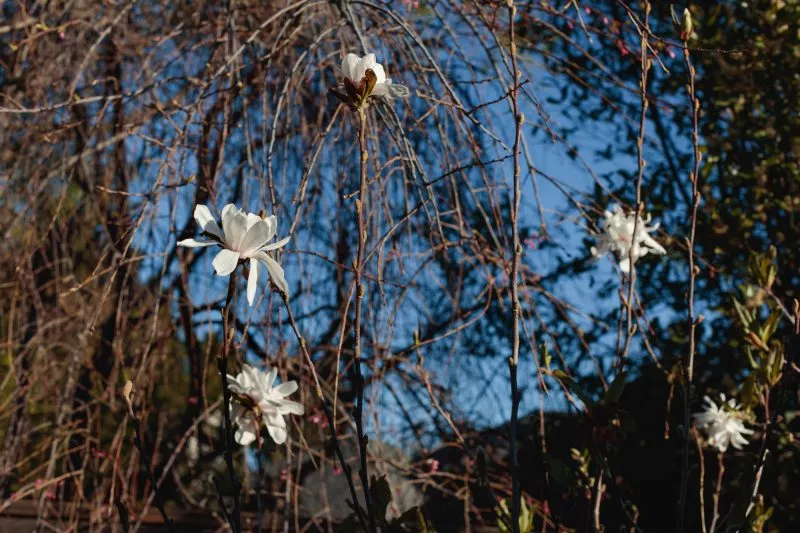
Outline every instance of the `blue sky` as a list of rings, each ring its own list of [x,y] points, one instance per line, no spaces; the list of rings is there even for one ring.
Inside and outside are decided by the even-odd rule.
[[[494,358],[455,357],[428,370],[450,385],[455,411],[481,425],[499,424],[507,419],[509,411],[506,354],[498,353]],[[585,243],[588,234],[587,221],[581,218],[559,188],[540,176],[536,180],[551,241],[557,243],[557,251],[526,248],[525,259],[538,272],[546,275],[560,260],[588,257],[589,251]],[[564,145],[553,141],[537,127],[537,109],[524,98],[522,107],[528,121],[523,131],[536,166],[542,173],[555,178],[564,186],[579,193],[591,193],[594,182],[591,173],[578,161],[570,158]],[[157,223],[144,225],[135,236],[137,245],[153,254],[168,253],[176,239],[172,220],[181,224],[190,216],[196,184],[181,186],[174,194],[166,194],[156,206]],[[592,276],[599,281],[618,278],[609,257],[596,261],[590,273],[554,289],[555,295],[591,315],[617,307],[616,298],[600,299],[590,283]],[[610,161],[593,158],[592,151],[605,146],[614,135],[615,125],[586,122],[569,138],[598,176],[617,169],[634,169],[637,163],[631,158],[620,158]],[[139,164],[145,175],[138,192],[148,192],[156,176],[163,175],[162,185],[186,179],[199,173],[193,150],[177,149],[168,161],[156,158],[146,163],[130,160],[129,164]],[[206,253],[191,280],[191,299],[196,305],[224,298],[226,279],[212,275],[211,262],[212,254]],[[535,63],[536,57],[524,57],[526,71],[533,74],[525,86],[541,103],[556,95],[559,82]],[[255,167],[247,167],[244,189],[237,203],[246,198],[245,207],[256,211],[262,202],[253,200],[264,195],[263,155],[255,154]],[[525,393],[521,409],[523,413],[538,409],[540,399],[536,390],[535,367],[524,342],[519,380]],[[302,274],[313,280],[325,271],[314,272],[313,263],[293,251],[309,241],[309,237],[297,231],[283,259],[290,277],[292,267],[302,267]],[[505,100],[484,108],[505,144],[513,145],[513,123]],[[524,186],[521,213],[523,225],[538,226],[540,221],[531,178],[523,164]],[[550,124],[555,130],[574,123],[558,105],[543,103]],[[475,84],[476,102],[492,102],[502,95],[498,84]],[[144,262],[140,274],[144,280],[161,273],[163,259],[156,255]],[[394,341],[399,345],[410,345],[415,318],[408,315],[405,330],[397,329]],[[125,143],[130,154],[142,154],[151,149],[141,137],[131,136]],[[231,130],[227,150],[241,150],[246,140],[244,129]],[[563,397],[555,392],[543,399],[545,410],[560,410],[566,407]],[[510,179],[511,162],[492,167],[497,184]],[[296,174],[303,173],[303,167],[277,159],[275,167]],[[295,313],[300,316],[314,304],[307,299],[294,299]],[[388,408],[381,413],[381,424],[389,427],[395,423],[394,409]],[[191,63],[169,67],[167,75],[180,75],[194,68]],[[312,339],[321,325],[302,320],[305,335]],[[265,124],[257,117],[250,116],[251,135],[257,134]],[[171,119],[178,128],[185,128],[187,116],[181,113]],[[325,209],[334,210],[336,198],[332,196],[323,202]],[[222,175],[233,175],[236,165],[226,163]],[[595,373],[594,368],[588,360],[579,372]],[[410,85],[414,78],[399,73],[395,77]],[[219,196],[232,197],[223,180]],[[259,328],[250,328],[248,334],[264,339]],[[597,344],[613,350],[613,338]],[[484,53],[476,44],[468,44],[478,57]],[[410,103],[396,102],[396,110],[405,111]],[[251,310],[241,305],[240,317],[250,316]],[[199,134],[199,126],[188,127],[193,138]],[[476,382],[474,376],[489,376],[489,382]],[[431,176],[439,175],[441,169],[427,169]],[[279,221],[279,237],[288,225]],[[254,312],[253,319],[263,316],[263,308]],[[165,46],[167,56],[179,53]],[[320,99],[320,105],[333,105],[328,99]],[[507,155],[497,148],[492,157]],[[372,391],[385,399],[386,391]],[[205,327],[199,326],[197,332],[202,338]],[[225,201],[211,208],[221,210]],[[652,310],[657,315],[667,310]],[[169,278],[178,272],[168,272]]]

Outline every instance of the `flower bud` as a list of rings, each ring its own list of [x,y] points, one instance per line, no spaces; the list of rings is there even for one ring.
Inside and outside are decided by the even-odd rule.
[[[133,383],[129,380],[127,380],[123,388],[122,394],[125,400],[128,404],[131,404],[131,396],[133,389]]]
[[[688,8],[685,8],[683,14],[682,22],[681,27],[681,36],[682,40],[687,41],[690,39],[693,32],[693,23],[692,19],[691,14]]]

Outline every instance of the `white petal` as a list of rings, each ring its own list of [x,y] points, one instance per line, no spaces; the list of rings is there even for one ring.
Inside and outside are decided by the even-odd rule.
[[[387,82],[388,96],[391,98],[405,98],[409,96],[410,92],[409,88],[403,85],[399,84],[388,84]]]
[[[238,380],[242,387],[246,389],[250,389],[254,387],[257,382],[252,379],[253,375],[257,374],[254,368],[250,365],[244,364],[242,366],[242,370],[237,377]]]
[[[304,408],[302,404],[289,400],[284,400],[279,409],[280,414],[291,414],[300,415],[304,414]]]
[[[247,384],[247,392],[250,397],[257,401],[261,400],[261,389],[259,386],[259,379],[261,375],[261,371],[256,368],[249,365],[242,365],[242,374],[244,374],[244,380]]]
[[[356,84],[361,80],[354,79],[355,71],[356,67],[359,62],[360,58],[356,54],[348,53],[345,57],[342,63],[342,72],[345,77],[349,79]]]
[[[372,96],[381,97],[389,96],[389,89],[391,86],[385,83],[381,83],[375,85],[371,94]]]
[[[197,247],[205,247],[218,244],[212,241],[200,241],[190,238],[178,242],[176,246],[188,247],[192,248]]]
[[[270,238],[269,233],[270,228],[268,223],[260,219],[247,231],[238,248],[245,257],[250,257],[252,253],[258,250],[264,246]]]
[[[237,429],[235,433],[235,438],[236,442],[243,446],[246,446],[256,440],[256,436],[254,432],[249,428],[246,429],[240,426]]]
[[[253,257],[257,258],[264,264],[268,271],[272,282],[281,292],[288,296],[289,292],[289,288],[284,276],[284,271],[280,264],[273,259],[266,253],[260,251],[253,255]]]
[[[376,63],[370,68],[376,76],[376,85],[383,85],[386,81],[386,77],[384,69],[382,65]]]
[[[372,54],[368,54],[361,59],[356,66],[353,73],[354,77],[351,81],[354,81],[356,85],[364,78],[367,70],[373,68],[376,63],[376,57],[374,53],[370,53]]]
[[[198,204],[195,209],[194,216],[196,222],[203,232],[214,235],[221,240],[223,239],[223,235],[220,229],[207,206]]]
[[[222,220],[223,220],[231,214],[237,212],[238,210],[235,205],[236,204],[230,203],[224,206],[221,214],[222,216]]]
[[[250,270],[248,278],[247,289],[247,297],[248,303],[251,307],[253,305],[258,285],[259,267],[259,263],[256,259],[250,258]]]
[[[223,211],[222,225],[224,230],[225,242],[228,247],[234,250],[239,250],[241,241],[243,240],[247,232],[247,219],[246,214],[237,209],[232,204],[228,204]]]
[[[656,241],[649,235],[645,234],[642,237],[642,243],[650,247],[652,251],[661,255],[666,254],[666,250]]]
[[[231,274],[236,268],[240,257],[239,253],[226,248],[220,251],[213,260],[212,264],[218,276],[225,276]]]
[[[287,396],[295,392],[298,388],[297,382],[293,380],[287,382],[280,385],[274,389],[281,397]]]
[[[377,64],[376,57],[375,53],[370,53],[366,55],[361,59],[361,66],[365,69],[371,69]]]
[[[263,220],[268,223],[270,228],[270,232],[269,239],[273,238],[277,232],[277,219],[275,215],[272,215],[267,217]]]
[[[233,376],[228,373],[227,380],[228,386],[230,390],[237,393],[241,393],[243,388],[238,377],[242,375]]]
[[[281,415],[264,415],[264,421],[267,427],[268,432],[271,438],[278,444],[283,444],[286,440],[288,434],[285,421]]]
[[[276,379],[277,375],[277,368],[272,368],[269,372],[265,374],[264,384],[265,390],[271,389]]]
[[[268,251],[273,250],[284,247],[290,240],[290,236],[283,239],[274,243],[269,244],[262,247],[259,251]]]
[[[261,220],[261,217],[256,214],[252,213],[247,213],[246,216],[246,222],[247,220],[246,229],[249,231],[254,224]]]
[[[619,262],[619,266],[622,272],[625,273],[629,273],[630,271],[630,260],[627,256]]]

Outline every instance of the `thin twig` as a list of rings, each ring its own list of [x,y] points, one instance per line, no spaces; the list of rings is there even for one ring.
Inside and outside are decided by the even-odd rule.
[[[705,510],[705,496],[704,492],[705,472],[704,454],[703,453],[701,438],[695,426],[693,426],[691,430],[692,434],[694,437],[697,448],[699,461],[699,488],[698,492],[702,533],[707,533]]]
[[[349,490],[352,498],[352,506],[355,511],[360,524],[364,531],[368,531],[368,522],[363,510],[359,504],[358,497],[350,467],[346,462],[344,458],[335,428],[334,417],[330,406],[323,393],[317,373],[314,366],[304,338],[300,332],[286,294],[280,293],[289,318],[290,325],[297,339],[306,362],[309,366],[313,378],[315,383],[315,393],[323,408],[331,434],[331,440],[334,451],[347,481]]]
[[[697,268],[695,264],[695,254],[694,250],[700,193],[698,189],[699,173],[701,158],[699,146],[699,110],[700,104],[695,92],[695,70],[692,64],[689,47],[684,47],[684,57],[688,71],[688,78],[687,91],[692,112],[692,137],[694,157],[694,166],[689,178],[692,184],[692,202],[690,218],[690,233],[687,244],[689,255],[689,283],[688,308],[689,347],[684,370],[685,383],[684,392],[684,435],[678,520],[678,531],[682,531],[684,518],[689,468],[689,436],[688,431],[691,415],[690,411],[693,392],[692,386],[694,373],[694,361],[696,349],[696,327],[698,323],[694,308]]]
[[[593,512],[593,519],[594,531],[598,533],[603,531],[601,520],[601,507],[602,499],[605,489],[603,481],[603,477],[605,472],[605,468],[601,468],[597,478],[595,489],[595,494]]]
[[[155,495],[156,505],[160,513],[165,524],[171,533],[175,533],[175,528],[174,521],[168,517],[165,509],[163,497],[158,483],[151,468],[151,459],[144,446],[141,431],[141,424],[133,409],[131,398],[132,388],[132,382],[127,381],[123,390],[123,396],[127,406],[127,411],[133,425],[135,433],[134,444],[139,452],[149,480]]]

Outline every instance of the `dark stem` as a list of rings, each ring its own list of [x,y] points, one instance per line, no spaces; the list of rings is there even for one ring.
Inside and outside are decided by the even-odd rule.
[[[231,321],[231,306],[233,299],[235,287],[235,278],[233,272],[230,277],[225,306],[222,314],[223,322],[223,336],[224,340],[222,356],[217,358],[218,369],[221,377],[223,396],[223,406],[225,438],[224,437],[225,449],[224,456],[230,478],[233,494],[233,506],[231,527],[234,533],[241,533],[241,523],[240,484],[236,476],[233,461],[234,442],[230,411],[231,395],[227,381],[227,365],[233,338],[233,330],[229,330],[229,325]]]
[[[262,483],[263,475],[264,475],[262,461],[262,442],[259,434],[258,441],[258,449],[256,450],[257,472],[256,487],[257,527],[257,532],[262,533],[262,528],[263,514],[261,498]],[[288,508],[288,499],[286,504]]]
[[[724,452],[718,452],[718,471],[714,495],[713,496],[713,510],[712,519],[709,531],[712,533],[716,530],[716,525],[719,518],[719,500],[725,468],[724,467]]]
[[[223,495],[218,478],[216,476],[212,476],[212,481],[215,487],[216,492],[219,506],[225,519],[229,525],[233,523],[231,517],[224,501]]]
[[[777,405],[773,412],[775,414],[770,415],[770,398],[771,392],[769,387],[766,387],[763,396],[766,423],[761,443],[758,459],[754,469],[752,486],[748,503],[745,513],[745,518],[749,517],[757,498],[761,479],[769,452],[768,440],[770,436],[774,422],[778,412]]]
[[[368,473],[367,456],[367,446],[368,440],[364,432],[363,421],[363,402],[364,392],[363,387],[364,381],[361,369],[361,325],[362,305],[364,294],[364,287],[362,277],[364,264],[364,250],[366,242],[366,231],[365,215],[367,199],[367,164],[368,156],[366,138],[366,117],[363,108],[358,110],[359,128],[360,167],[359,192],[359,197],[356,204],[356,220],[358,229],[357,250],[355,269],[356,298],[355,305],[354,334],[354,352],[352,368],[356,397],[356,403],[354,415],[356,426],[360,460],[360,467],[359,476],[361,480],[370,527],[370,531],[377,532],[374,513],[372,507]]]

